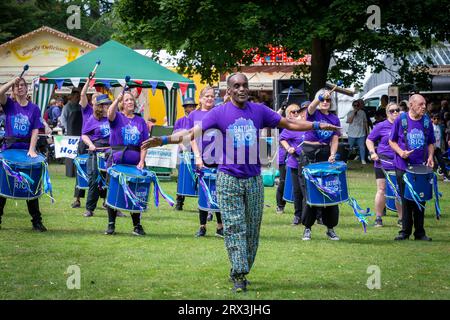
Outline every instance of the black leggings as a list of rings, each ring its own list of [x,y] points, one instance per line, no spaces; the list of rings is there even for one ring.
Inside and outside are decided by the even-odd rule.
[[[286,204],[286,202],[283,198],[284,188],[285,184],[286,170],[286,165],[284,164],[280,164],[279,167],[280,176],[279,177],[279,183],[277,187],[276,194],[276,198],[277,206],[281,208],[284,208]]]
[[[34,224],[37,223],[41,223],[42,221],[41,213],[39,207],[39,199],[37,198],[38,199],[29,200],[25,201],[27,202],[28,211],[30,215],[32,218],[31,222]],[[4,208],[6,204],[7,199],[3,197],[0,197],[0,222],[1,224],[1,220],[4,213]]]
[[[208,211],[206,211],[199,209],[199,215],[200,225],[206,225],[207,223],[207,221]],[[220,224],[222,224],[221,213],[219,212],[214,213],[216,214],[217,223]]]
[[[306,183],[304,175],[301,173],[300,186],[304,196],[303,199],[303,205],[302,224],[307,228],[311,228],[314,224],[317,218],[321,215],[323,224],[329,228],[333,228],[338,224],[339,218],[339,209],[338,205],[335,205],[324,207],[311,206],[306,203]],[[316,145],[304,143],[302,153],[300,156],[299,165],[299,172],[301,172],[304,166],[310,163],[325,161],[328,161],[330,153],[330,145]]]
[[[298,169],[295,169],[291,168],[291,174],[294,193],[294,206],[295,212],[294,210],[294,215],[300,218],[302,217],[303,205],[303,194],[302,190],[300,186],[300,180],[299,173]]]
[[[107,212],[108,210],[108,216],[109,224],[115,224],[116,219],[118,210],[108,207]],[[141,219],[140,216],[142,214],[138,213],[131,213],[131,215],[134,228],[135,227],[140,224]]]

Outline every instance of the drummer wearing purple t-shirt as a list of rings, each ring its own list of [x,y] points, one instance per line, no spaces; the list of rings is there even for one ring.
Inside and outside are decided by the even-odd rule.
[[[262,104],[248,102],[249,93],[248,80],[244,74],[238,73],[227,77],[227,91],[232,101],[216,107],[207,114],[202,122],[202,127],[196,126],[188,131],[183,132],[167,137],[153,137],[143,143],[142,149],[168,144],[186,143],[184,136],[191,140],[203,131],[213,128],[220,130],[222,142],[222,161],[219,165],[216,186],[219,207],[221,211],[224,227],[225,244],[231,264],[230,277],[234,284],[233,290],[237,292],[246,290],[248,282],[245,277],[250,271],[255,259],[259,241],[259,235],[264,205],[264,188],[261,175],[261,166],[259,160],[259,138],[260,130],[267,127],[280,127],[300,131],[312,130],[314,127],[318,130],[339,130],[336,126],[326,123],[315,123],[299,120],[288,120]]]
[[[44,128],[39,107],[27,100],[28,86],[25,80],[17,77],[0,87],[0,103],[6,116],[5,127],[5,139],[1,150],[10,149],[28,149],[28,156],[33,157],[37,157],[36,149],[36,145],[38,138],[38,132],[40,128]],[[32,218],[32,222],[33,230],[41,232],[48,231],[42,223],[41,213],[39,207],[39,198],[31,200],[27,200],[28,211]],[[6,198],[0,196],[0,228],[1,226],[1,219],[6,202]],[[6,96],[6,92],[12,87],[13,99]]]
[[[121,164],[136,165],[138,169],[143,169],[145,165],[146,150],[141,150],[140,146],[149,136],[148,126],[143,118],[134,114],[136,103],[133,95],[129,92],[125,92],[120,94],[109,107],[107,115],[110,125],[110,138],[109,140],[112,151],[112,155],[108,158],[107,166],[114,164]],[[108,215],[109,223],[105,234],[110,235],[115,234],[115,223],[117,215],[117,210],[108,207]],[[140,223],[140,213],[131,213],[134,229],[133,234],[138,236],[145,235],[144,229]],[[121,105],[122,112],[118,111],[119,102]]]
[[[390,146],[395,152],[395,163],[397,182],[399,186],[403,212],[402,223],[402,229],[394,240],[405,240],[409,239],[414,224],[415,230],[414,234],[415,240],[431,241],[431,238],[427,237],[424,228],[424,209],[418,208],[414,201],[407,200],[404,196],[405,184],[403,178],[406,169],[408,165],[413,165],[424,164],[426,161],[426,166],[433,168],[434,164],[434,147],[435,139],[432,125],[430,120],[428,130],[425,130],[424,120],[426,109],[426,102],[423,96],[414,93],[409,100],[409,110],[406,116],[407,127],[406,130],[406,142],[405,139],[405,131],[402,124],[402,117],[398,117],[395,121],[390,135],[389,142]]]
[[[335,162],[335,157],[338,146],[339,132],[335,132],[320,130],[306,131],[299,163],[299,171],[301,171],[305,165],[316,162],[327,161],[332,163]],[[312,206],[307,204],[305,196],[303,203],[303,211],[302,222],[305,227],[302,240],[311,240],[311,229],[315,221],[321,216],[322,222],[327,228],[326,234],[330,240],[340,240],[333,228],[338,224],[339,216],[339,209],[338,205],[323,207]],[[330,112],[331,104],[331,98],[329,92],[324,89],[320,89],[316,94],[315,98],[308,107],[307,118],[305,120],[331,124],[339,127],[340,123],[339,118],[334,114]],[[306,184],[305,177],[301,174],[301,185],[303,194],[306,195]]]
[[[100,173],[98,167],[97,152],[109,146],[110,127],[107,115],[108,106],[112,103],[107,94],[97,95],[95,102],[93,114],[84,122],[82,132],[82,140],[88,147],[88,152],[89,156],[87,164],[87,173],[89,180],[88,196],[87,196],[85,217],[90,217],[94,215],[94,211],[96,208],[99,197],[105,198],[106,194],[103,190],[99,190],[98,182],[97,181]]]
[[[382,227],[382,217],[386,202],[385,194],[386,188],[386,180],[382,168],[387,171],[395,170],[394,159],[395,153],[389,144],[389,139],[394,122],[400,113],[400,107],[395,103],[392,102],[387,105],[386,110],[387,120],[381,122],[376,124],[366,140],[366,145],[369,151],[371,159],[374,161],[374,165],[377,188],[377,192],[375,196],[375,206],[376,216],[375,227]],[[397,201],[395,202],[400,224],[401,226],[402,212],[401,205]],[[375,144],[379,144],[375,150]]]
[[[300,184],[297,158],[301,152],[301,147],[305,134],[304,132],[297,131],[293,131],[285,129],[282,132],[280,136],[280,150],[282,149],[286,150],[288,157],[285,165],[289,168],[291,173],[294,198],[294,218],[292,224],[297,225],[301,222],[303,201],[303,196]],[[286,108],[286,116],[289,118],[305,119],[305,114],[307,109],[306,105],[302,110],[299,105],[294,103],[290,105]]]

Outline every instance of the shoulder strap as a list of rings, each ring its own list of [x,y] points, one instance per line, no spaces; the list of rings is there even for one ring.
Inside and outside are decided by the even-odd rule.
[[[403,114],[402,112],[400,116],[401,118],[401,125],[403,130],[405,145],[406,145],[406,149],[409,149],[407,137],[408,123],[407,118],[407,114],[405,111]]]
[[[430,124],[430,117],[426,114],[425,113],[423,117],[424,135],[424,156],[423,160],[425,164],[426,161],[426,158],[428,146],[427,142],[428,140],[428,136]]]

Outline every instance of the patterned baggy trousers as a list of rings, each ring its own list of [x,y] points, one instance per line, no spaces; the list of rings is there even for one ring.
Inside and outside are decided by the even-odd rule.
[[[216,185],[219,209],[221,209],[224,231],[225,244],[232,267],[230,275],[235,276],[248,274],[254,262],[258,246],[260,229],[264,204],[264,189],[262,177],[258,176],[249,178],[237,178],[219,171],[217,178]]]

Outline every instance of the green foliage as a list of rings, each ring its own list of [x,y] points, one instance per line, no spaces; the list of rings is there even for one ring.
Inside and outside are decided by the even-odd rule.
[[[0,43],[7,41],[45,25],[60,31],[95,44],[99,45],[110,39],[114,29],[112,15],[112,3],[106,0],[27,0],[22,1],[12,0],[5,0],[0,2]],[[67,29],[67,20],[70,15],[66,9],[71,5],[78,5],[81,10],[81,29]]]
[[[282,45],[296,58],[303,54],[313,53],[312,41],[318,41],[323,49],[320,58],[316,51],[313,55],[311,81],[314,87],[324,84],[325,78],[334,81],[343,78],[345,85],[358,84],[364,75],[366,65],[372,66],[375,71],[379,71],[386,67],[381,59],[383,55],[389,54],[398,59],[415,50],[430,46],[434,41],[447,39],[450,31],[450,3],[434,0],[414,0],[402,2],[364,0],[304,1],[285,0],[252,2],[209,0],[198,1],[190,0],[151,0],[145,1],[119,0],[114,8],[121,20],[116,37],[130,44],[138,42],[144,46],[156,50],[167,49],[170,54],[182,49],[185,55],[179,62],[179,71],[191,73],[200,73],[203,80],[210,82],[217,80],[219,73],[233,70],[243,64],[251,64],[251,57],[243,57],[243,51],[252,48],[258,48],[263,51],[267,44]],[[369,29],[366,24],[369,17],[366,9],[371,5],[378,5],[381,10],[381,28],[374,30]],[[335,64],[329,70],[328,65],[332,57]]]

